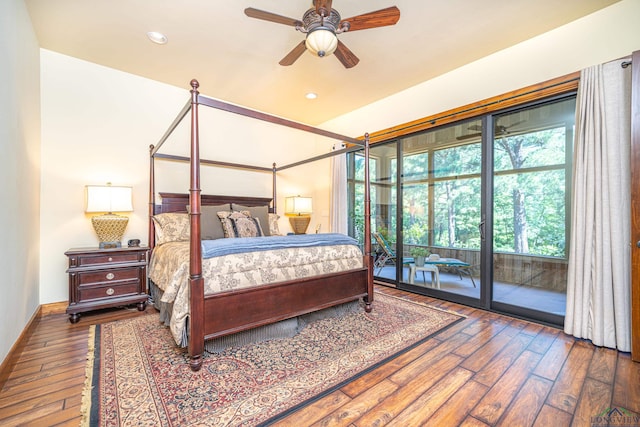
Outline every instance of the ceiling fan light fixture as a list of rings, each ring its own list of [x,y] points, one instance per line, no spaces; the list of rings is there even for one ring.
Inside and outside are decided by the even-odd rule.
[[[308,50],[318,57],[323,57],[331,55],[337,49],[338,42],[336,34],[332,31],[324,27],[319,27],[308,33],[305,44]]]

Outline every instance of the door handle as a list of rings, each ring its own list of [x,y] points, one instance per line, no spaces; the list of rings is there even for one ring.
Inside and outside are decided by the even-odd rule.
[[[481,241],[485,241],[485,222],[484,220],[480,222],[479,227],[478,225]],[[639,243],[640,245],[640,242]]]

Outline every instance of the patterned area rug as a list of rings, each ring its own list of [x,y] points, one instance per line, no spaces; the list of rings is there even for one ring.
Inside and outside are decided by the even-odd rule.
[[[293,338],[279,339],[227,349],[218,354],[206,355],[200,372],[191,372],[185,350],[177,348],[168,328],[161,324],[156,314],[92,327],[83,405],[83,425],[98,426],[140,425],[159,426],[241,426],[266,425],[308,404],[424,341],[463,318],[458,315],[377,293],[371,313],[365,313],[363,309],[337,317],[319,320],[309,324]]]

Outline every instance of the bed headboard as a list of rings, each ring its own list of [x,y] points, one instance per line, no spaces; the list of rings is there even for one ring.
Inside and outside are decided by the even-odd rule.
[[[262,197],[232,196],[216,195],[201,195],[201,206],[212,206],[230,203],[234,203],[246,206],[268,206],[271,213],[273,209],[271,206],[272,198]],[[187,212],[186,208],[189,203],[189,194],[185,193],[159,193],[163,203],[154,206],[154,214],[173,212]]]

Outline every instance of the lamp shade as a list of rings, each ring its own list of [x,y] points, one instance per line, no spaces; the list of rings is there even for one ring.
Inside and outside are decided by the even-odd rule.
[[[285,198],[285,215],[308,215],[312,213],[312,198],[310,197],[293,196]]]
[[[307,35],[305,44],[306,44],[307,49],[317,56],[322,57],[330,55],[336,50],[338,43],[337,37],[333,31],[324,28],[320,28],[311,32]]]
[[[132,187],[104,185],[86,185],[86,205],[85,212],[89,213],[104,212],[108,213],[117,212],[129,212],[133,211],[132,200]]]

